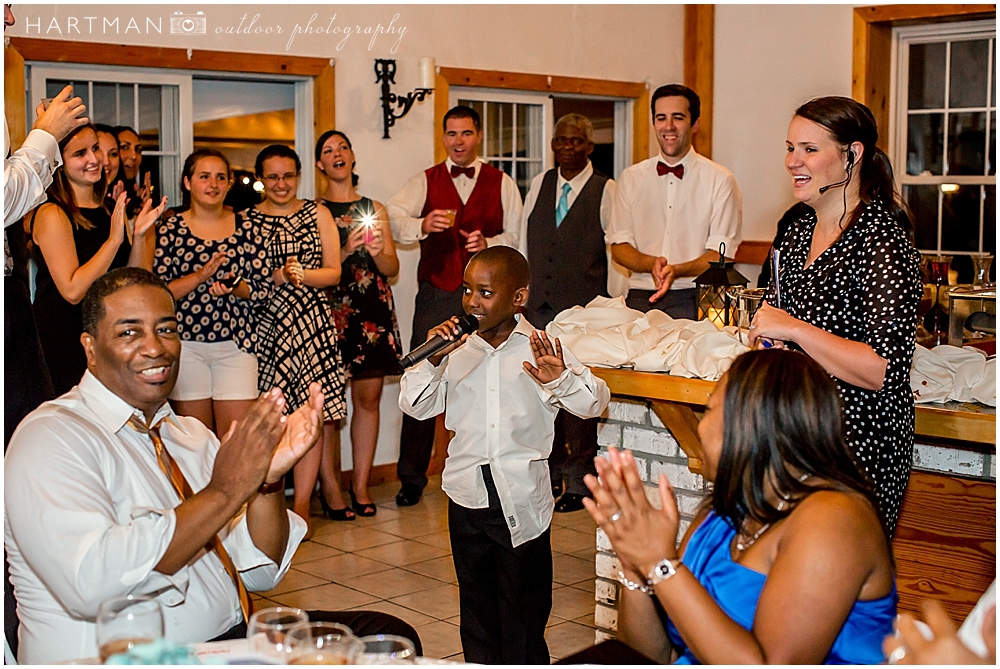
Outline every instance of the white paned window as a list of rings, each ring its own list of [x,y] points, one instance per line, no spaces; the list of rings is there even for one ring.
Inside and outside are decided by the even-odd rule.
[[[552,167],[552,159],[549,147],[553,121],[551,99],[546,94],[516,93],[500,90],[451,88],[452,105],[462,104],[475,109],[480,115],[483,126],[483,141],[479,148],[479,155],[485,161],[507,173],[517,184],[523,200],[533,178],[538,174]]]
[[[913,214],[917,248],[924,252],[938,251],[956,256],[952,267],[959,271],[959,282],[971,277],[970,253],[983,251],[995,254],[996,222],[995,162],[996,144],[996,20],[905,27],[894,29],[893,107],[890,155],[901,191]]]

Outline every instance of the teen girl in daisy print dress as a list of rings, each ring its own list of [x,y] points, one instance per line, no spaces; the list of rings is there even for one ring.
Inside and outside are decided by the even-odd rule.
[[[889,158],[876,146],[878,134],[873,115],[867,107],[849,98],[827,97],[814,99],[797,109],[788,129],[786,167],[793,177],[795,197],[815,210],[791,225],[780,245],[780,310],[774,280],[752,323],[751,340],[757,344],[792,342],[823,366],[836,382],[843,402],[846,437],[862,471],[872,480],[890,534],[894,531],[910,472],[914,438],[914,408],[909,378],[915,342],[916,309],[922,293],[919,256],[911,240],[911,222],[897,199]]]
[[[354,173],[355,157],[348,137],[338,131],[328,131],[321,136],[316,146],[317,167],[327,176],[328,185],[321,201],[337,221],[340,234],[342,271],[340,283],[332,292],[333,317],[336,322],[341,355],[350,376],[353,415],[350,427],[354,466],[350,493],[355,512],[362,516],[375,515],[376,508],[368,492],[368,481],[377,443],[379,420],[379,405],[385,376],[402,374],[398,360],[402,353],[389,279],[398,273],[399,265],[385,209],[380,203],[360,196],[356,191],[357,177]]]

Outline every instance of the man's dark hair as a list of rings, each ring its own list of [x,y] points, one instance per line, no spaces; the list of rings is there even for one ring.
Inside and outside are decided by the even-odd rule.
[[[479,113],[473,108],[463,105],[458,105],[448,110],[443,119],[443,129],[447,130],[447,120],[454,118],[467,118],[471,119],[477,133],[481,131],[481,118]]]
[[[689,87],[679,84],[662,85],[654,91],[651,101],[651,113],[655,118],[656,110],[656,103],[660,98],[669,97],[683,97],[687,99],[689,103],[689,109],[692,125],[700,118],[700,98],[696,92]]]
[[[105,300],[110,296],[124,289],[138,285],[151,286],[160,288],[170,295],[172,304],[174,301],[173,296],[165,282],[148,270],[134,267],[125,267],[110,271],[97,279],[87,291],[82,301],[82,322],[84,331],[95,337],[99,323],[105,315]]]
[[[267,160],[276,157],[291,159],[294,162],[297,175],[301,173],[301,161],[297,153],[289,147],[282,144],[273,144],[264,148],[257,156],[255,162],[255,175],[259,178],[263,177],[263,163]]]
[[[483,262],[489,264],[495,268],[502,270],[503,274],[515,283],[515,288],[522,288],[527,287],[530,281],[530,271],[528,261],[519,251],[511,247],[500,245],[495,245],[476,253],[469,261],[469,265],[473,262]]]

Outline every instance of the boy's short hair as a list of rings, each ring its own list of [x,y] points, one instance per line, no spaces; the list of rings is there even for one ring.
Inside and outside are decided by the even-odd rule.
[[[504,274],[516,283],[516,288],[526,288],[530,281],[530,271],[528,261],[518,250],[508,246],[495,245],[476,253],[469,261],[469,265],[473,262],[484,262],[503,270]]]

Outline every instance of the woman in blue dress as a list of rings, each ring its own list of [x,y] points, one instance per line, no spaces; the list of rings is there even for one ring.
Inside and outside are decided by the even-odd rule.
[[[889,541],[872,487],[845,443],[840,402],[836,387],[820,365],[801,353],[784,350],[753,351],[737,358],[711,394],[698,430],[703,446],[703,476],[715,486],[677,548],[679,513],[667,476],[659,477],[660,511],[649,504],[633,456],[611,449],[610,460],[597,460],[599,479],[586,477],[594,498],[584,503],[608,537],[622,564],[619,618],[619,637],[640,652],[664,662],[718,664],[874,664],[884,661],[880,642],[892,630],[898,601]]]

